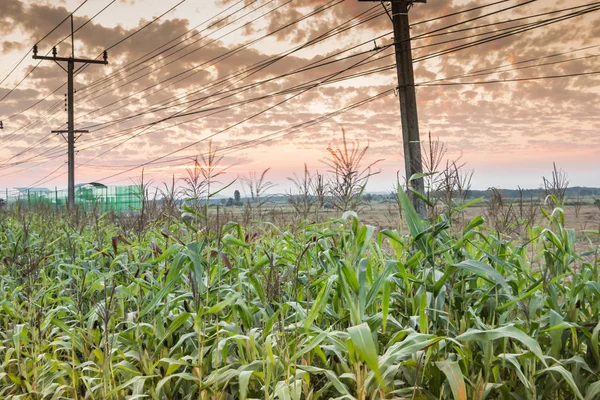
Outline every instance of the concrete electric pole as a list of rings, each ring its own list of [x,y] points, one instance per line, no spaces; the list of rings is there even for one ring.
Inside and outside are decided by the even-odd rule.
[[[426,0],[385,0],[391,3],[391,18],[393,25],[396,64],[403,140],[403,145],[405,161],[405,172],[407,181],[414,175],[423,173],[422,165],[421,146],[418,119],[417,105],[415,89],[409,20],[408,15],[409,7],[414,3],[426,3]],[[413,194],[409,193],[412,202],[421,218],[426,218],[425,207],[423,201]],[[413,188],[420,193],[425,194],[424,182],[422,178],[412,180]],[[384,0],[357,0],[359,1],[382,2]]]
[[[73,19],[71,15],[71,30],[72,52],[71,57],[57,57],[57,51],[56,47],[53,48],[51,57],[47,56],[37,56],[38,51],[37,44],[33,47],[33,59],[55,61],[67,74],[68,78],[67,103],[68,116],[67,131],[51,131],[57,133],[67,133],[68,153],[68,208],[73,209],[75,202],[75,177],[75,164],[74,160],[75,154],[75,134],[85,132],[83,131],[76,131],[74,127],[74,76],[76,72],[75,67],[75,63],[86,64],[108,64],[106,50],[103,55],[103,60],[98,60],[75,58]],[[67,69],[66,69],[57,62],[67,62]]]

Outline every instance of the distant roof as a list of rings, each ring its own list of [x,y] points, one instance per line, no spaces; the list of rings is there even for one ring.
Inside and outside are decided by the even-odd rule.
[[[24,193],[46,193],[50,192],[50,189],[46,188],[16,188],[19,192]]]
[[[87,183],[76,184],[74,188],[78,188],[86,186],[91,186],[99,188],[108,188],[105,185],[97,182],[91,182]]]

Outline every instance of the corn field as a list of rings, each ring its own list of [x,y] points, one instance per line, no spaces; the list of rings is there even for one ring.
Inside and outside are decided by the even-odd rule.
[[[101,216],[88,224],[76,226],[66,217],[40,213],[6,212],[0,220],[1,277],[0,282],[0,397],[15,399],[361,399],[600,399],[600,301],[598,232],[588,232],[589,239],[566,228],[562,208],[544,211],[545,221],[538,227],[529,228],[526,238],[518,243],[487,228],[483,217],[474,218],[458,233],[443,214],[433,221],[420,221],[403,191],[398,192],[408,230],[379,230],[361,223],[358,215],[348,211],[343,218],[286,228],[267,223],[244,226],[231,222],[216,230],[200,230],[194,221],[203,217],[188,209],[187,217],[155,220],[141,235],[129,235],[110,219]]]

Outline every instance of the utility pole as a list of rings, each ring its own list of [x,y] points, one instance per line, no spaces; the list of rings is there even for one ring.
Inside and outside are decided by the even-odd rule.
[[[410,31],[408,12],[413,3],[426,3],[426,0],[386,0],[391,2],[391,13],[390,18],[393,24],[395,54],[402,130],[403,136],[403,144],[405,163],[405,171],[407,182],[412,176],[423,172],[416,95],[415,90]],[[426,215],[424,202],[417,196],[409,192],[411,200],[420,217],[425,219]],[[412,180],[412,185],[418,193],[425,194],[424,182],[422,178]],[[357,0],[361,1],[377,1],[383,4],[383,0]]]
[[[74,127],[74,76],[81,68],[87,64],[97,64],[108,65],[108,59],[107,52],[104,50],[103,60],[99,60],[75,58],[74,36],[73,23],[73,17],[71,14],[71,36],[72,52],[71,57],[57,57],[57,50],[55,46],[52,51],[52,57],[44,56],[38,56],[38,48],[36,43],[33,48],[33,59],[54,61],[66,72],[68,77],[67,100],[68,122],[66,131],[51,131],[57,133],[67,133],[68,153],[68,209],[73,210],[75,203],[75,164],[74,160],[75,154],[75,133],[83,133],[86,131],[76,131]],[[75,63],[83,64],[79,69],[75,70]],[[67,62],[67,69],[65,69],[59,62]]]

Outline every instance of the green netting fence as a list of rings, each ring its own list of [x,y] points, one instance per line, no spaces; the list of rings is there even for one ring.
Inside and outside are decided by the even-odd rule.
[[[129,186],[98,187],[90,186],[80,186],[75,188],[75,203],[81,209],[87,211],[94,211],[105,212],[111,210],[119,212],[140,210],[142,206],[144,189],[141,185],[131,185]],[[8,205],[19,203],[19,204],[32,207],[41,206],[60,208],[66,207],[68,196],[68,190],[42,191],[38,189],[31,189],[29,190],[20,190],[19,193],[8,197]]]

